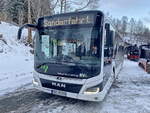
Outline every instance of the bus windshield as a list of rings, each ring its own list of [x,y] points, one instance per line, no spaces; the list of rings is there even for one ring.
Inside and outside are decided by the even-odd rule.
[[[87,14],[85,15],[68,15],[69,17],[65,16],[59,17],[55,17],[43,18],[39,21],[38,28],[38,29],[35,36],[36,37],[35,48],[35,61],[34,59],[35,66],[35,70],[40,73],[50,75],[59,76],[72,77],[84,79],[84,78],[88,78],[99,75],[101,70],[101,65],[102,43],[102,35],[101,31],[102,31],[101,23],[102,19],[102,15],[99,15],[94,17],[86,16]]]
[[[78,64],[85,65],[83,64],[90,65],[97,65],[101,62],[99,61],[100,55],[100,46],[98,42],[97,43],[98,39],[99,38],[94,36],[98,36],[98,31],[92,27],[77,27],[79,26],[71,28],[51,28],[41,29],[40,32],[39,40],[37,40],[37,47],[36,52],[38,59],[39,62],[47,62],[52,63],[56,62],[57,63],[67,63],[70,65]]]

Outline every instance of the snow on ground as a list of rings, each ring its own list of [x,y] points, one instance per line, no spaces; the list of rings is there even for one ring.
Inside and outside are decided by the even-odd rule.
[[[106,101],[103,106],[107,106],[102,109],[102,110],[106,112],[113,113],[150,113],[150,74],[148,74],[145,72],[139,67],[137,62],[134,62],[126,60],[124,66],[124,67],[120,74],[120,77],[114,85],[106,100]],[[112,112],[113,111],[115,112]]]
[[[17,41],[17,35],[18,27],[4,22],[3,21],[1,25],[0,23],[0,34],[2,34],[4,39],[7,43],[6,45],[1,39],[0,42],[0,51],[1,49],[0,58],[0,95],[13,91],[19,87],[28,83],[31,83],[33,67],[33,57],[29,52],[30,48],[25,46]],[[25,32],[24,31],[23,36],[25,36]]]
[[[69,111],[74,111],[74,113],[116,113],[150,113],[150,74],[148,74],[145,72],[139,67],[138,66],[137,62],[134,62],[126,60],[124,64],[124,67],[120,74],[120,76],[116,83],[114,83],[114,84],[105,100],[101,103],[93,103],[86,105],[82,105],[78,104],[75,106],[73,105],[69,107],[70,108],[63,111],[65,113],[65,112],[69,113]]]
[[[121,71],[119,79],[114,83],[109,93],[106,97],[103,102],[93,102],[75,101],[74,99],[70,100],[60,98],[54,99],[56,100],[51,103],[51,98],[49,101],[48,98],[42,102],[40,103],[36,106],[32,108],[32,112],[29,113],[150,113],[150,75],[145,72],[139,67],[137,62],[133,62],[131,61],[125,60],[123,70]],[[48,105],[42,104],[44,103],[48,103]]]

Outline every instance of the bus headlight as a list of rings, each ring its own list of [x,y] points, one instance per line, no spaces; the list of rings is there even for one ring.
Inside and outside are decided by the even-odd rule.
[[[93,88],[88,88],[85,92],[84,90],[84,94],[90,95],[94,94],[98,94],[96,93],[100,92],[100,88],[98,87],[91,87]]]
[[[34,77],[33,78],[32,83],[37,86],[39,85],[38,79]]]
[[[96,94],[100,92],[101,90],[102,92],[102,88],[103,86],[101,82],[100,84],[99,84],[93,87],[89,88],[87,88],[84,92],[84,94],[89,95]]]

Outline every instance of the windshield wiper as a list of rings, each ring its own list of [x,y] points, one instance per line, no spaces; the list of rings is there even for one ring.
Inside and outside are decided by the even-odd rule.
[[[54,61],[48,61],[50,62],[45,62],[38,65],[36,68],[40,68],[42,66],[50,64],[60,64],[62,62]]]
[[[49,64],[49,62],[45,62],[40,64],[35,68],[40,68],[41,66]]]

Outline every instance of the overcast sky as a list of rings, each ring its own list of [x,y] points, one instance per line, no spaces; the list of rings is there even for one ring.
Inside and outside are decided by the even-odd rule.
[[[137,19],[141,19],[144,23],[146,25],[150,28],[150,0],[101,0],[100,5],[100,10],[103,10],[105,13],[108,12],[114,17],[122,18],[120,17],[124,16],[128,16],[129,18],[133,17]]]

